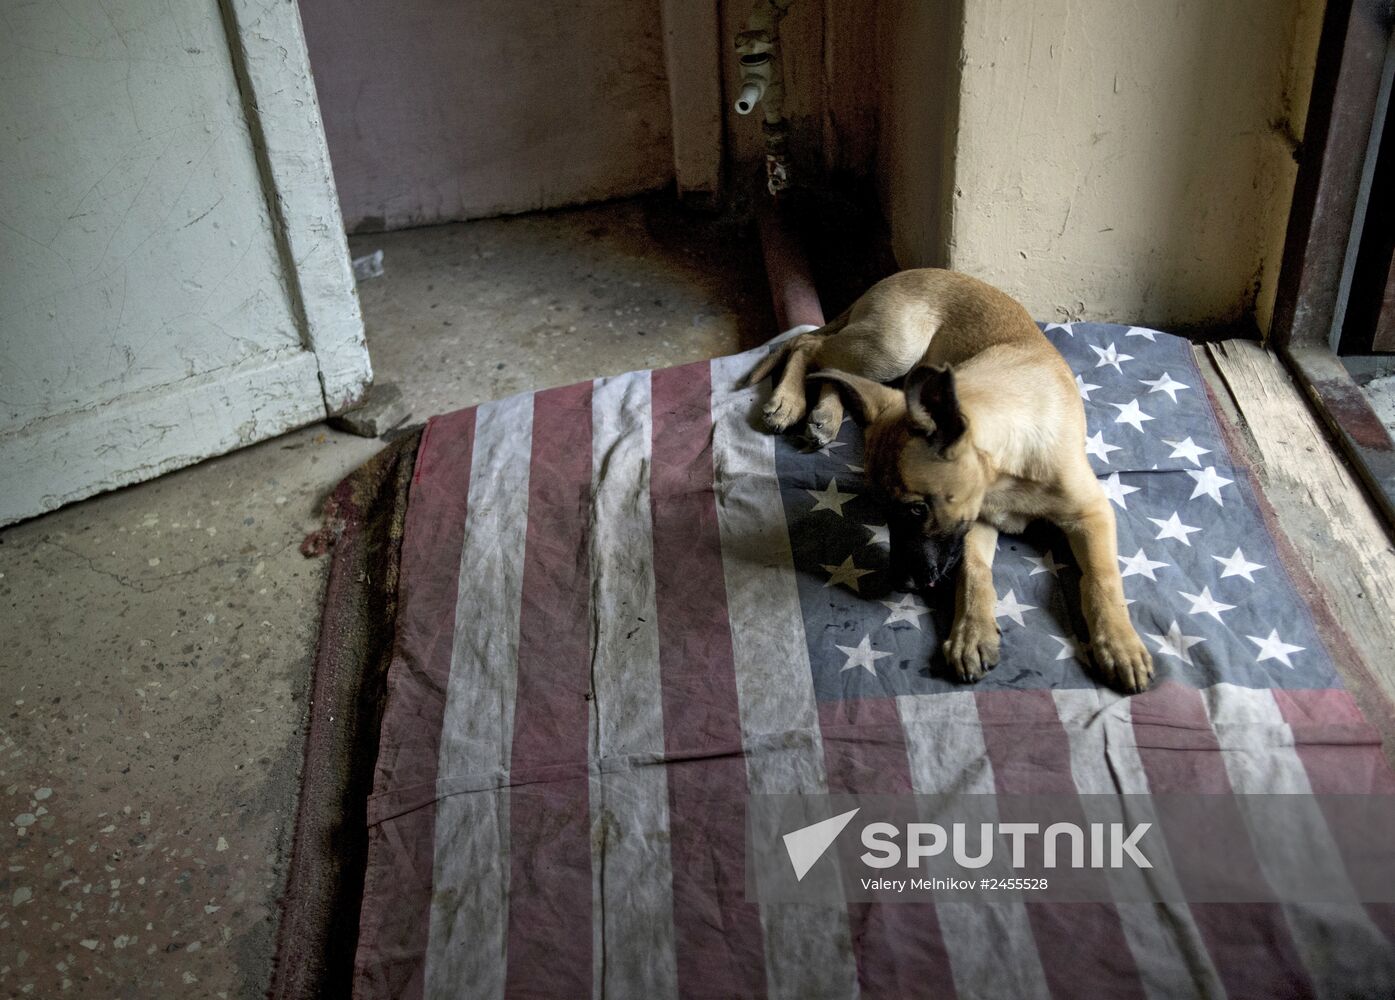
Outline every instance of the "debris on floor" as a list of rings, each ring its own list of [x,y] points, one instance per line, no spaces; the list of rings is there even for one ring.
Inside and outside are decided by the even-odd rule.
[[[398,385],[392,382],[378,382],[370,387],[362,403],[350,410],[331,418],[329,422],[334,428],[363,437],[378,437],[396,428],[406,421],[411,414]]]
[[[383,263],[384,255],[382,250],[378,249],[367,255],[354,258],[352,263],[355,279],[360,282],[382,276],[384,272]]]

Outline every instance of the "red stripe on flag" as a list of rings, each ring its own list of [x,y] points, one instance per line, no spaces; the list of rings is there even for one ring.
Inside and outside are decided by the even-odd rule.
[[[853,903],[848,909],[862,995],[872,998],[951,997],[957,995],[934,904]],[[821,734],[830,794],[909,795],[913,793],[907,746],[895,698],[826,702],[819,705]]]
[[[1338,689],[1294,690],[1274,689],[1273,694],[1281,714],[1293,734],[1294,747],[1307,774],[1312,791],[1318,795],[1395,795],[1395,777],[1381,749],[1379,734],[1371,727],[1347,691]],[[1366,903],[1365,908],[1372,921],[1387,939],[1395,943],[1395,903]],[[1328,823],[1339,849],[1350,856],[1362,851],[1369,831],[1348,831],[1342,823]]]
[[[590,825],[587,772],[590,681],[590,589],[589,542],[592,476],[592,386],[586,383],[535,394],[525,557],[523,567],[510,797],[509,887],[506,995],[512,997],[587,996],[592,990],[592,889]],[[560,766],[565,776],[522,782],[519,777]]]
[[[862,794],[911,795],[913,791],[907,746],[895,698],[866,698],[856,700],[823,702],[819,704],[820,723],[829,791],[833,794]]]
[[[1293,733],[1295,749],[1307,772],[1314,792],[1318,794],[1395,794],[1395,776],[1381,749],[1380,736],[1367,721],[1347,691],[1338,689],[1296,690],[1274,689],[1273,695],[1283,717]]]
[[[1164,682],[1128,700],[1137,747],[1152,794],[1215,794],[1217,811],[1234,811],[1228,819],[1232,829],[1243,827],[1216,734],[1211,726],[1199,691],[1175,682]],[[1298,955],[1282,907],[1273,903],[1192,903],[1190,908],[1228,994],[1238,997],[1292,998],[1313,996],[1313,986]],[[1207,844],[1188,837],[1185,831],[1163,830],[1173,854],[1207,849]],[[1254,866],[1243,878],[1255,885],[1262,879],[1257,861],[1250,857],[1245,864]]]
[[[1144,996],[1140,975],[1114,904],[1102,902],[1027,902],[1026,907],[1049,988],[1054,996]],[[1059,717],[1053,696],[1048,690],[976,691],[976,700],[985,745],[999,794],[1077,796],[1077,789],[1072,775],[1069,737]],[[1032,816],[1004,816],[1006,820],[1031,822]],[[1083,825],[1087,820],[1081,807],[1077,820]]]
[[[400,558],[400,592],[393,657],[387,676],[386,708],[373,787],[377,790],[435,785],[455,625],[459,568],[466,520],[476,414],[473,408],[433,419],[422,434],[409,497]],[[433,883],[435,802],[370,827],[362,914],[355,966],[356,998],[417,998],[423,994]]]
[[[764,941],[758,906],[745,900],[745,821],[748,790],[745,759],[739,755],[702,756],[743,745],[714,490],[710,365],[703,362],[652,373],[652,445],[651,492],[655,586],[666,753],[688,759],[670,761],[668,772],[676,964],[681,995],[749,997],[765,995]]]

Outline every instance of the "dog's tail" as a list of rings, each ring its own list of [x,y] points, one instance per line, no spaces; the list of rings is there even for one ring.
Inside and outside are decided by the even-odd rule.
[[[848,322],[850,309],[845,311],[832,321],[819,328],[792,337],[769,353],[742,382],[742,387],[754,386],[762,381],[784,362],[790,352],[807,337],[825,337],[839,332]]]

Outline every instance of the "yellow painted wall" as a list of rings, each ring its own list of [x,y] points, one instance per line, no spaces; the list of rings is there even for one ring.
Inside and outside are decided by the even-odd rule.
[[[1323,0],[963,0],[955,79],[935,99],[954,110],[936,141],[927,141],[924,103],[893,95],[884,109],[881,176],[902,265],[945,264],[978,275],[1015,293],[1041,319],[1079,318],[1144,322],[1173,327],[1233,323],[1253,314],[1263,328],[1269,321],[1294,175],[1293,145],[1302,127],[1323,8]],[[921,33],[944,39],[943,6],[898,2],[895,16],[919,24]],[[916,62],[915,30],[902,28],[885,72],[898,79],[912,73]],[[941,203],[944,217],[938,228],[917,217],[914,206]],[[944,203],[945,170],[953,191]]]

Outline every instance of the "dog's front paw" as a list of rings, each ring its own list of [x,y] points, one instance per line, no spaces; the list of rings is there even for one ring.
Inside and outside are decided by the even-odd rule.
[[[798,392],[787,391],[782,388],[777,390],[763,408],[763,414],[768,428],[778,433],[786,431],[804,417],[806,406],[802,390]]]
[[[1091,655],[1104,680],[1112,686],[1129,693],[1137,693],[1147,689],[1154,675],[1154,668],[1151,655],[1139,637],[1129,624],[1099,629],[1091,638]]]
[[[982,678],[986,672],[998,663],[1000,647],[1000,638],[998,626],[993,618],[962,616],[953,625],[950,637],[942,646],[946,659],[960,681],[972,683]]]

